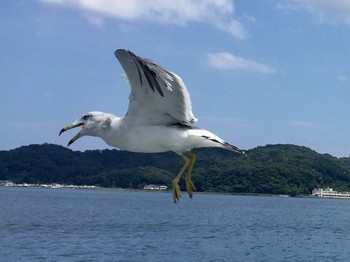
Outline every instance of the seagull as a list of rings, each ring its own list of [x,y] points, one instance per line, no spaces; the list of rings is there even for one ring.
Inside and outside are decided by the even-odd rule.
[[[186,172],[185,181],[187,193],[191,199],[196,189],[191,179],[192,171],[197,156],[189,151],[194,148],[211,147],[218,147],[244,155],[244,151],[220,138],[207,130],[194,126],[196,119],[193,113],[189,93],[183,81],[179,76],[148,59],[143,58],[126,49],[118,49],[114,53],[124,70],[123,77],[131,87],[128,110],[124,117],[118,117],[112,114],[95,111],[88,112],[71,124],[61,129],[59,135],[72,128],[81,127],[81,131],[68,142],[68,146],[83,136],[93,136],[102,138],[108,145],[123,150],[140,153],[158,153],[172,151],[182,157],[185,163],[172,181],[172,190],[174,203],[178,202],[181,195],[180,188],[178,184],[180,177]]]

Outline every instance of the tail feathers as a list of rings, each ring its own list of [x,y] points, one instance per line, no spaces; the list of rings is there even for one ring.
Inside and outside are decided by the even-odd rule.
[[[229,143],[219,139],[203,135],[202,137],[206,139],[216,143],[218,147],[220,147],[237,153],[241,154],[245,154],[244,150],[242,150],[239,148]]]

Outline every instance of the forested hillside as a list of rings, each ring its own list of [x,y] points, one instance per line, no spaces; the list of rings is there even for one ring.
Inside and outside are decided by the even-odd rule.
[[[350,190],[350,158],[339,159],[326,154],[320,154],[308,148],[292,145],[269,145],[248,150],[245,155],[238,155],[225,150],[208,148],[193,151],[197,154],[197,161],[193,173],[193,179],[198,191],[208,191],[238,193],[253,193],[286,194],[294,195],[310,193],[314,187],[324,187],[329,186],[339,190]],[[73,151],[64,147],[50,144],[24,146],[10,151],[0,151],[0,180],[11,180],[17,183],[56,183],[82,185],[95,185],[104,187],[141,188],[147,184],[163,184],[170,187],[171,181],[183,164],[182,159],[174,153],[150,154],[139,154],[115,150]],[[185,186],[182,181],[181,186]]]

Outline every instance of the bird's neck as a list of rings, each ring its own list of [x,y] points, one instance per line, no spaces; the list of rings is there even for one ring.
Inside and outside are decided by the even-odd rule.
[[[111,115],[109,119],[108,118],[108,122],[101,126],[97,135],[103,139],[107,144],[114,147],[121,148],[121,146],[123,139],[122,133],[123,125],[123,119],[119,117]]]

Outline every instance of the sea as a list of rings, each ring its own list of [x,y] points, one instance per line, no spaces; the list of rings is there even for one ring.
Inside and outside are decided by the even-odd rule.
[[[195,193],[191,200],[184,191],[179,202],[174,205],[171,192],[158,192],[107,190],[0,187],[0,261],[160,261],[314,261],[350,261],[350,200],[332,199],[276,197],[268,196],[248,196]]]

